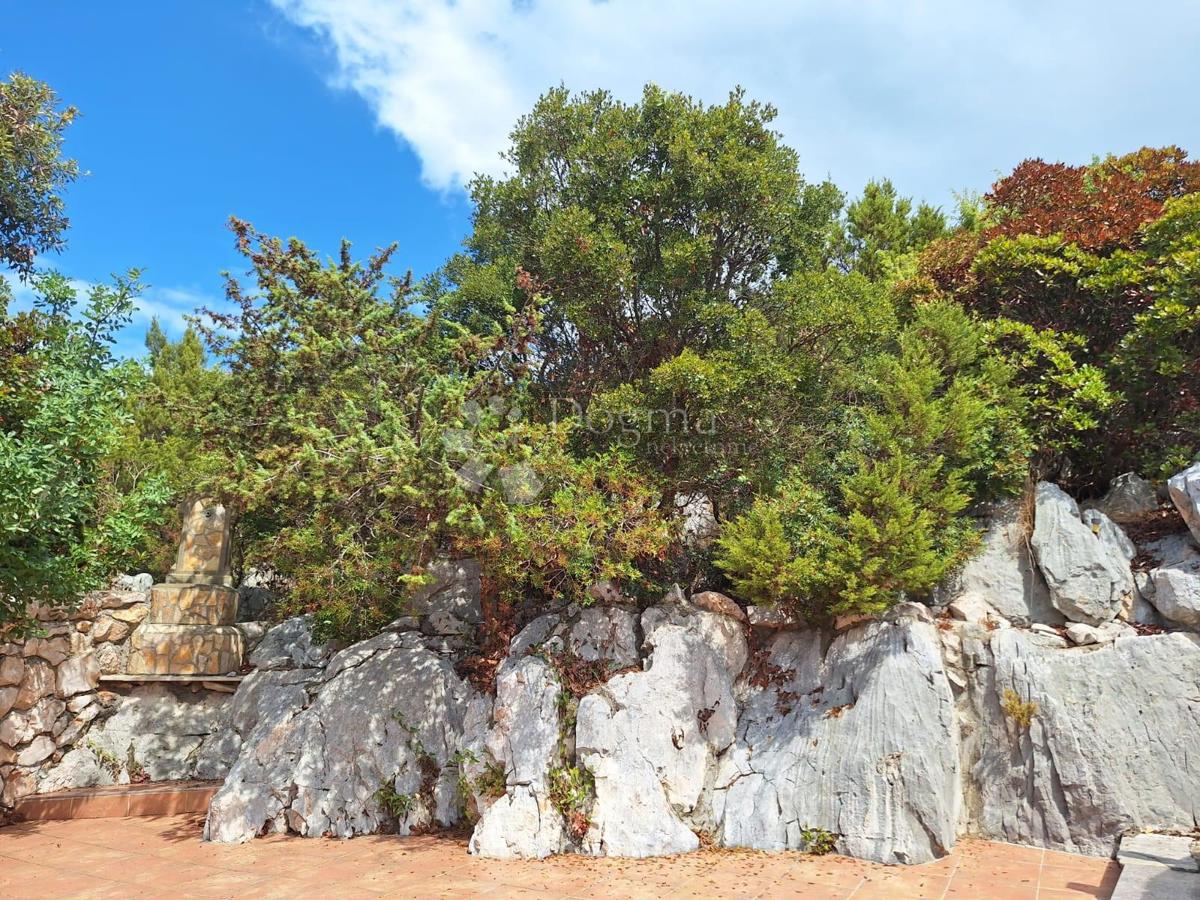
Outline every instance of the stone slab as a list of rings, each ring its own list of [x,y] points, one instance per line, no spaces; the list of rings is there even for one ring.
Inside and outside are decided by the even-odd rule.
[[[1123,838],[1116,858],[1123,866],[1136,865],[1151,865],[1162,866],[1179,871],[1195,873],[1200,872],[1200,864],[1191,849],[1195,839],[1191,837],[1161,834],[1137,834]],[[1200,887],[1200,880],[1196,886]]]
[[[1200,900],[1200,876],[1155,866],[1135,866],[1124,868],[1110,900]]]

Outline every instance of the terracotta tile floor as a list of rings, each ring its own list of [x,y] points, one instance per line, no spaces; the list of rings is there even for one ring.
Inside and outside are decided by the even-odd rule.
[[[152,818],[126,818],[34,822],[0,829],[0,898],[112,897],[365,897],[386,894],[410,897],[576,897],[598,900],[611,898],[705,897],[902,898],[963,898],[989,900],[1109,897],[1119,872],[1116,862],[973,840],[961,841],[952,856],[919,867],[887,867],[835,856],[808,857],[795,853],[770,854],[748,851],[713,851],[653,860],[611,860],[566,856],[539,862],[502,862],[469,857],[462,838],[369,836],[347,841],[274,836],[237,846],[204,844],[198,839],[202,818],[194,814]]]

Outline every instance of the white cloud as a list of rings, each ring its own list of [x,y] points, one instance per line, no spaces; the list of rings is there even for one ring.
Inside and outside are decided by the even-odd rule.
[[[998,172],[1031,155],[1086,161],[1092,154],[1170,142],[1200,144],[1189,88],[1200,74],[1195,48],[1200,32],[1200,6],[1161,3],[1163,12],[1108,2],[1009,0],[975,4],[957,0],[825,2],[682,0],[522,0],[271,0],[289,20],[317,34],[334,55],[333,84],[354,90],[368,102],[379,122],[414,148],[428,186],[444,190],[460,189],[475,172],[496,173],[509,129],[543,91],[561,82],[576,90],[605,87],[622,99],[635,99],[646,81],[719,102],[736,83],[780,108],[779,128],[798,151],[809,178],[830,176],[855,192],[867,178],[889,174],[903,190],[944,202],[957,187],[985,188]]]

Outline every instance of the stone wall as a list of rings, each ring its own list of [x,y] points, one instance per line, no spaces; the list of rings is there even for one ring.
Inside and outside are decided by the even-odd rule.
[[[1194,828],[1200,777],[1200,545],[1186,527],[1200,519],[1200,476],[1171,483],[1181,522],[1145,483],[1127,477],[1102,501],[1083,509],[1054,485],[1041,484],[1028,504],[1014,502],[989,510],[980,552],[926,603],[903,602],[878,619],[844,619],[827,629],[802,628],[777,610],[747,609],[714,591],[687,596],[677,588],[649,607],[627,601],[609,584],[594,605],[547,612],[524,624],[495,672],[494,692],[481,693],[459,673],[479,616],[479,567],[464,561],[438,563],[438,580],[381,635],[339,650],[315,643],[307,618],[288,620],[268,630],[248,660],[255,669],[232,695],[190,693],[156,684],[117,697],[96,689],[101,658],[120,659],[123,629],[146,602],[139,590],[113,590],[89,599],[88,612],[47,622],[47,637],[5,650],[0,675],[7,714],[0,721],[6,799],[36,790],[139,778],[226,777],[210,808],[205,833],[210,840],[243,842],[267,831],[343,836],[384,831],[403,833],[470,822],[470,852],[491,857],[542,857],[561,852],[642,857],[687,851],[706,844],[780,850],[832,839],[840,852],[877,861],[915,864],[940,857],[965,833],[1071,851],[1106,855],[1125,830]]]
[[[132,633],[150,611],[151,575],[118,577],[112,588],[88,594],[74,611],[37,610],[42,636],[21,642],[0,644],[0,815],[23,796],[62,789],[136,781],[223,777],[225,771],[204,754],[201,742],[226,728],[223,711],[231,695],[194,686],[155,684],[101,684],[101,676],[126,674]],[[238,624],[249,644],[260,639],[266,627],[251,622]]]

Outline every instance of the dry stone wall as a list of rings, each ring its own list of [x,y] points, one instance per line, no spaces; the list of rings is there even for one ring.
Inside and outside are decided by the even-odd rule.
[[[64,789],[126,783],[130,781],[225,777],[231,760],[223,761],[212,747],[227,729],[225,709],[232,695],[193,687],[152,684],[101,685],[101,676],[125,674],[130,671],[131,637],[151,611],[151,575],[118,577],[111,589],[89,593],[75,610],[36,610],[42,635],[20,642],[0,643],[0,817],[24,796]],[[236,627],[247,643],[256,643],[266,629],[256,623],[239,623]]]

